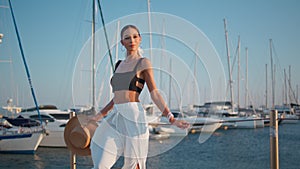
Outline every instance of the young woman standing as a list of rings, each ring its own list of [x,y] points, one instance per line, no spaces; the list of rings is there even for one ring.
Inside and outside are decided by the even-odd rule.
[[[145,84],[147,85],[152,99],[164,116],[168,117],[170,123],[180,128],[184,129],[189,127],[189,125],[186,121],[176,120],[163,99],[158,90],[155,83],[151,62],[150,60],[141,56],[140,51],[140,44],[142,39],[139,31],[137,27],[133,25],[126,25],[121,31],[121,43],[126,49],[126,56],[125,60],[117,62],[114,74],[111,79],[111,84],[114,95],[113,99],[96,115],[92,119],[97,121],[106,116],[102,121],[96,130],[92,139],[90,148],[91,150],[94,167],[96,169],[111,168],[120,156],[124,155],[124,164],[123,168],[129,169],[133,169],[138,166],[142,169],[146,169],[146,162],[148,150],[149,131],[145,112],[139,100],[139,96]]]

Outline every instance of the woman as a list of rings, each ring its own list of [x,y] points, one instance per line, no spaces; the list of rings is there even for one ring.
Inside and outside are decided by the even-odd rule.
[[[106,116],[105,120],[103,120],[95,132],[91,142],[91,150],[94,168],[111,168],[120,156],[124,154],[124,164],[123,168],[130,169],[136,168],[138,166],[142,169],[146,169],[146,161],[148,149],[149,132],[145,116],[145,112],[139,100],[139,96],[145,84],[146,83],[153,101],[161,111],[163,115],[168,117],[170,123],[182,129],[189,127],[187,122],[175,119],[158,91],[154,80],[152,68],[150,60],[142,57],[139,51],[139,46],[142,40],[138,29],[133,25],[126,25],[121,31],[121,43],[126,49],[126,59],[122,61],[118,61],[115,68],[115,72],[111,80],[111,84],[114,95],[113,99],[96,115],[92,119],[97,121]],[[111,109],[112,111],[108,114]]]

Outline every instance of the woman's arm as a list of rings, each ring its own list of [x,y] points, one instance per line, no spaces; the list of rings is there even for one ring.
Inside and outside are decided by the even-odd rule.
[[[185,128],[189,127],[189,124],[187,122],[179,120],[176,120],[173,115],[170,111],[168,107],[158,90],[155,83],[154,78],[153,72],[150,60],[146,59],[143,60],[145,60],[142,64],[143,71],[142,72],[142,73],[144,77],[152,99],[164,116],[168,117],[170,123],[175,125],[180,128]]]
[[[144,78],[150,93],[151,98],[153,101],[157,106],[164,116],[168,116],[167,115],[170,111],[168,107],[158,90],[156,86],[156,84],[154,80],[153,70],[152,69],[151,62],[147,59],[143,59],[142,67],[143,69],[142,74]]]
[[[98,112],[100,113],[98,113],[94,116],[90,119],[92,120],[98,121],[100,120],[107,115],[109,111],[113,108],[114,105],[113,98],[103,109]]]

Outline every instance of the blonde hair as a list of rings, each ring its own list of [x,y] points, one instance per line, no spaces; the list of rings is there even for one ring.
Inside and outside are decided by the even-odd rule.
[[[121,30],[121,38],[123,38],[123,35],[126,29],[127,30],[128,28],[132,28],[135,29],[138,33],[139,37],[140,35],[139,29],[135,26],[133,25],[128,25],[124,26]]]

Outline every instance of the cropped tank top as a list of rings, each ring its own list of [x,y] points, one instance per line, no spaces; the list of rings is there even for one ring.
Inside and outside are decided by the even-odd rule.
[[[132,71],[120,73],[117,73],[115,72],[111,79],[111,84],[113,92],[123,90],[127,90],[139,92],[140,94],[143,88],[138,87],[137,84],[137,83],[141,83],[142,85],[143,86],[145,82],[145,80],[137,77],[138,66],[139,66],[143,58],[142,58],[138,60],[137,63]],[[116,72],[117,68],[121,62],[121,60],[119,60],[116,64],[115,69]]]

